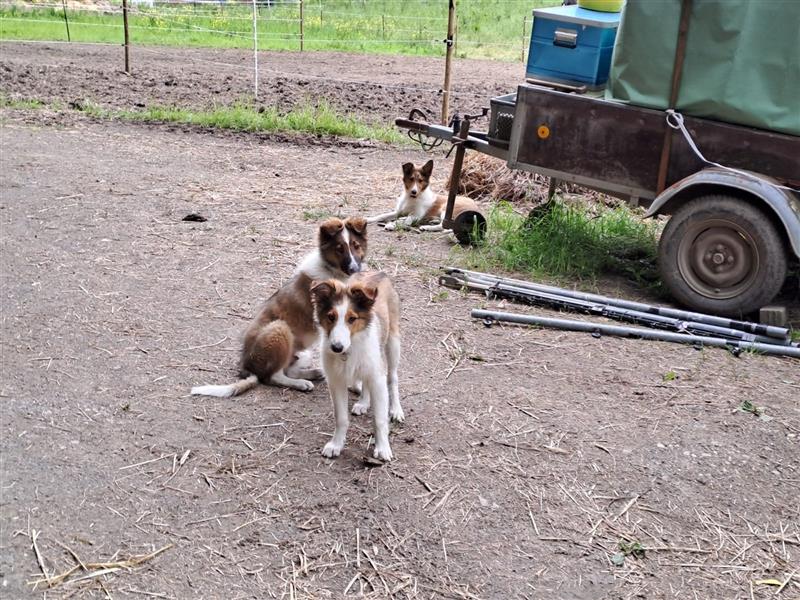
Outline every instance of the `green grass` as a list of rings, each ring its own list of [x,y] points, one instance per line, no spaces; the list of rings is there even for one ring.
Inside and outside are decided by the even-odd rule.
[[[517,213],[508,203],[501,203],[489,212],[487,235],[482,245],[469,249],[455,248],[453,258],[469,269],[486,270],[499,267],[510,271],[527,272],[537,276],[593,278],[604,273],[621,274],[640,283],[655,284],[658,278],[655,265],[658,232],[655,223],[643,220],[627,207],[606,208],[581,204],[567,204],[556,199],[545,209],[538,211],[535,216],[526,217]]]
[[[404,3],[393,0],[326,0],[304,3],[304,45],[306,50],[336,50],[354,52],[443,56],[445,50],[444,39],[447,27],[447,2],[440,0],[410,0]],[[181,6],[134,7],[129,17],[131,44],[252,49],[252,8],[240,5],[187,5]],[[559,5],[561,0],[460,0],[457,5],[458,30],[456,56],[520,60],[530,37],[531,11],[534,7]],[[53,8],[34,9],[4,6],[0,11],[0,39],[67,40],[62,9]],[[282,3],[277,6],[260,8],[258,23],[259,48],[266,50],[300,50],[299,4]],[[120,2],[112,0],[110,10],[106,12],[67,10],[71,40],[84,42],[122,43],[123,35]]]
[[[308,209],[304,209],[302,212],[302,218],[307,221],[318,222],[328,218],[334,216],[330,210],[322,208],[312,208]]]
[[[0,108],[23,109],[38,109],[43,108],[47,105],[41,101],[33,99],[21,99],[9,98],[4,94],[0,94]]]
[[[357,139],[367,139],[399,144],[407,144],[407,138],[394,128],[367,124],[350,115],[341,115],[324,102],[303,105],[283,114],[273,107],[256,108],[244,103],[228,106],[222,106],[207,110],[192,110],[175,107],[152,106],[138,111],[104,109],[90,101],[70,102],[70,108],[98,118],[117,119],[136,122],[174,123],[251,132],[297,132]],[[23,109],[34,109],[48,107],[45,103],[31,99],[14,99],[0,93],[0,108]],[[55,104],[49,106],[59,111],[62,106]]]
[[[113,111],[110,116],[130,121],[161,122],[177,123],[252,132],[264,131],[271,132],[288,131],[330,135],[358,139],[370,139],[393,143],[404,142],[403,136],[394,128],[369,125],[352,116],[339,114],[323,101],[315,105],[305,105],[283,114],[273,107],[259,109],[243,104],[215,108],[210,110],[193,110],[174,107],[149,107],[139,111]]]

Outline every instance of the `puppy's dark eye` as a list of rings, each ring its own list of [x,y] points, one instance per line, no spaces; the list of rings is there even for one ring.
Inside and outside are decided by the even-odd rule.
[[[360,244],[358,242],[354,241],[353,240],[352,245],[353,249],[357,250],[360,248]]]
[[[334,313],[329,313],[327,316],[328,321],[330,322],[334,322],[336,319],[336,314]]]
[[[338,253],[344,253],[345,249],[345,246],[340,244],[341,245],[338,245],[336,250],[337,250]]]
[[[350,316],[348,319],[348,323],[351,324],[353,324],[357,319],[357,317],[355,316]]]

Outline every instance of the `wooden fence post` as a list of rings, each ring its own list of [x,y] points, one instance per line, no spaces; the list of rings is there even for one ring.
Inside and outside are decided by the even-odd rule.
[[[131,73],[130,69],[129,48],[129,37],[128,14],[128,0],[122,0],[123,12],[124,41],[124,54],[125,72],[130,75]]]
[[[303,0],[299,0],[300,20],[300,52],[304,51],[304,4]]]
[[[258,101],[258,39],[257,32],[258,34],[257,25],[257,0],[252,0],[252,11],[253,33],[254,66],[254,100]]]
[[[441,124],[448,125],[449,115],[450,87],[451,83],[451,62],[453,53],[455,18],[455,0],[449,0],[447,37],[445,41],[446,46],[445,69],[443,91],[442,107]]]
[[[525,61],[526,39],[527,20],[527,16],[524,16],[523,19],[522,40],[521,60],[524,65]]]
[[[71,37],[70,32],[68,18],[67,13],[66,0],[62,0],[63,13],[66,30],[67,37],[69,42],[71,41]]]

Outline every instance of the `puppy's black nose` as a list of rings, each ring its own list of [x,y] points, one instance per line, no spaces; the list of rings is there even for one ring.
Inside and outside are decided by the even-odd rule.
[[[332,342],[330,346],[331,350],[336,353],[341,353],[343,349],[343,345],[340,343],[336,342]]]

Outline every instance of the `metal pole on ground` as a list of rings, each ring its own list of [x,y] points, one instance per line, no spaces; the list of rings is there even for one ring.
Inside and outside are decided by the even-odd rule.
[[[484,282],[490,286],[497,284],[508,284],[519,288],[557,294],[571,298],[615,306],[657,315],[671,317],[682,320],[713,325],[735,329],[751,333],[775,338],[779,340],[788,340],[791,332],[786,328],[754,323],[666,307],[646,304],[627,300],[571,290],[509,278],[500,278],[489,274],[462,269],[450,268],[445,268],[446,274],[472,281]]]
[[[583,321],[569,320],[501,312],[473,309],[471,313],[472,318],[485,320],[489,323],[496,321],[556,328],[560,329],[638,339],[655,340],[703,346],[721,347],[731,349],[760,352],[765,354],[800,358],[800,348],[781,346],[752,342],[729,340],[711,336],[700,336],[630,327]]]
[[[257,32],[258,34],[257,25],[257,0],[252,0],[253,16],[253,38],[254,60],[254,99],[258,101],[258,39]]]
[[[68,18],[67,13],[66,0],[62,0],[63,13],[66,30],[67,37],[69,42],[71,41],[71,37],[70,32]]]
[[[124,41],[124,51],[125,73],[131,74],[130,68],[129,45],[129,36],[128,13],[128,0],[122,0],[123,12]]]
[[[450,87],[451,75],[451,64],[453,49],[453,44],[455,21],[455,0],[448,0],[448,16],[447,37],[445,40],[446,47],[445,68],[443,91],[441,125],[448,125],[449,115]]]

